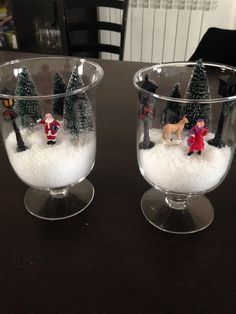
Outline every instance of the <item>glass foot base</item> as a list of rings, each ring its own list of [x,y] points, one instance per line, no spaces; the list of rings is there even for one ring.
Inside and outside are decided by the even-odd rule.
[[[94,189],[92,184],[86,179],[75,186],[64,189],[65,193],[52,193],[48,191],[33,189],[35,188],[29,188],[25,195],[24,201],[26,209],[33,215],[39,218],[49,220],[59,220],[68,218],[73,216],[83,211],[90,204],[93,199],[94,195]]]
[[[141,205],[142,211],[147,220],[153,225],[158,228],[166,232],[178,234],[183,234],[194,233],[204,229],[210,225],[214,218],[214,212],[213,207],[208,199],[204,196],[198,196],[190,198],[190,201],[184,209],[179,209],[173,208],[168,206],[166,200],[166,194],[159,191],[154,188],[152,188],[145,192],[141,201]]]

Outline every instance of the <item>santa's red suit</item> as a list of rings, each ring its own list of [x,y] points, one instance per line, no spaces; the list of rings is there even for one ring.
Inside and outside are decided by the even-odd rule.
[[[190,131],[190,137],[188,138],[189,152],[192,153],[196,150],[196,151],[201,152],[204,148],[204,142],[203,137],[208,133],[208,129],[203,127],[199,128],[196,124]]]
[[[60,123],[57,120],[53,119],[52,115],[50,114],[46,114],[44,119],[39,120],[38,123],[43,124],[44,126],[44,131],[46,135],[48,140],[48,144],[52,144],[56,142],[57,132],[60,127]]]

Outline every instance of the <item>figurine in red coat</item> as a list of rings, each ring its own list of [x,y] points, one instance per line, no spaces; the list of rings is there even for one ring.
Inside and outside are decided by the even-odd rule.
[[[198,155],[200,155],[205,146],[204,143],[204,135],[205,137],[208,132],[208,129],[204,127],[205,125],[204,121],[203,119],[199,119],[194,127],[190,130],[189,137],[187,141],[189,148],[188,156],[192,155],[194,151],[197,151]]]
[[[44,125],[44,131],[46,135],[48,140],[47,144],[52,145],[56,143],[57,132],[60,127],[60,123],[56,120],[54,119],[50,113],[47,113],[44,118],[37,121],[39,123]]]

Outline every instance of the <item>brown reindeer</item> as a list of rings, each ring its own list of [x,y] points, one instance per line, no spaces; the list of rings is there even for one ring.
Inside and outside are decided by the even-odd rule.
[[[177,139],[179,140],[181,139],[183,130],[186,123],[188,123],[188,120],[185,115],[178,123],[174,124],[167,124],[163,127],[163,131],[162,135],[163,139],[173,140],[172,139],[172,134],[176,134]]]

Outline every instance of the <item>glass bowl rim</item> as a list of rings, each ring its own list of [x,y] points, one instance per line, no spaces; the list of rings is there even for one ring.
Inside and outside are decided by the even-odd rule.
[[[192,99],[180,98],[176,98],[155,93],[153,93],[142,88],[138,83],[139,82],[137,78],[145,71],[150,70],[156,68],[161,68],[165,66],[168,67],[168,66],[179,65],[177,66],[196,65],[198,61],[177,61],[175,62],[167,62],[159,63],[149,66],[144,67],[140,69],[134,74],[133,78],[133,82],[134,86],[138,89],[138,91],[142,93],[158,99],[175,102],[182,103],[202,103],[202,104],[230,102],[236,100],[236,95],[227,97],[216,98],[202,99]],[[218,63],[210,62],[204,62],[203,60],[203,65],[205,66],[223,68],[229,70],[233,70],[236,74],[236,67],[228,65]]]
[[[75,90],[68,92],[56,94],[41,95],[29,96],[22,96],[5,94],[0,91],[0,99],[26,100],[39,100],[54,99],[62,97],[66,97],[74,95],[76,95],[79,93],[84,92],[98,85],[102,79],[104,75],[104,72],[101,66],[95,62],[84,58],[80,58],[69,56],[44,56],[42,57],[34,57],[22,59],[17,59],[8,61],[2,64],[0,64],[0,70],[1,72],[1,68],[13,65],[14,64],[18,64],[22,62],[27,62],[27,61],[47,59],[49,60],[52,59],[67,59],[81,62],[82,63],[86,63],[91,65],[97,69],[99,74],[97,79],[89,84]]]

